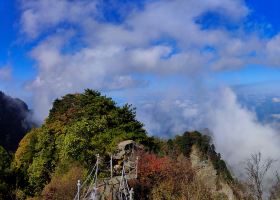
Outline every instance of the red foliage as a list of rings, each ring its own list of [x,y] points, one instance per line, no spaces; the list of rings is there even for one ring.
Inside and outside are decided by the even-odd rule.
[[[182,155],[174,159],[168,156],[159,156],[155,154],[141,153],[141,155],[138,166],[138,179],[130,182],[131,185],[135,190],[136,199],[149,199],[155,194],[150,192],[154,191],[158,191],[163,192],[160,190],[168,190],[167,193],[175,194],[177,193],[182,195],[183,188],[192,183],[194,179],[194,171],[192,170],[190,161]]]
[[[148,187],[152,185],[156,182],[163,178],[169,170],[171,163],[172,162],[170,158],[166,156],[162,157],[155,155],[156,154],[143,153],[140,158],[138,166],[139,181],[140,181],[142,185],[144,185]]]

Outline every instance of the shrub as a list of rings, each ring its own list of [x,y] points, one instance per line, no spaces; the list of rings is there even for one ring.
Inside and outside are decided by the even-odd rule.
[[[74,199],[75,196],[77,191],[77,180],[81,180],[84,174],[85,170],[80,166],[74,166],[70,168],[70,169],[66,174],[62,175],[54,175],[54,176],[49,184],[45,186],[41,196],[41,199],[46,200],[65,200]]]

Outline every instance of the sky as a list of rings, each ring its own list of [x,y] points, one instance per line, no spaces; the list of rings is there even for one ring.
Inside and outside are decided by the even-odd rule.
[[[20,1],[13,0],[9,1],[0,1],[0,26],[1,30],[0,44],[0,66],[12,66],[13,68],[12,72],[14,77],[26,80],[30,80],[36,76],[36,70],[34,60],[29,55],[30,51],[35,47],[38,42],[38,37],[33,41],[25,38],[33,31],[26,32],[22,23],[22,18],[24,3]],[[270,38],[276,35],[280,29],[279,14],[278,10],[280,2],[276,0],[267,1],[261,0],[254,1],[252,0],[244,1],[245,6],[250,10],[245,20],[233,25],[232,27],[239,26],[247,24],[248,31],[252,31],[249,27],[254,25],[253,29],[259,28],[258,32],[264,37]],[[120,0],[118,1],[104,1],[99,5],[101,21],[105,23],[121,24],[126,18],[130,11],[129,10],[130,7],[137,7],[137,9],[142,9],[146,4],[141,1],[134,0],[132,1]],[[233,76],[229,73],[219,75],[219,78],[225,81],[229,80],[229,84],[238,84],[268,80],[272,77],[272,79],[277,79],[275,77],[278,72],[271,68],[269,69],[265,68],[257,69],[260,73],[250,76],[250,72],[254,73],[255,67],[250,67],[246,70],[238,69],[238,77],[236,77],[237,72],[233,70]],[[208,27],[222,26],[226,24],[226,20],[222,19],[222,16],[218,17],[208,15],[208,19],[204,19],[203,26]],[[56,30],[54,28],[49,34],[50,34]],[[248,65],[244,65],[246,68]]]
[[[138,107],[143,104],[163,100],[189,99],[194,96],[199,96],[199,91],[206,86],[207,90],[223,86],[233,87],[245,85],[249,93],[250,85],[270,85],[265,90],[278,91],[277,84],[280,80],[279,59],[280,30],[279,11],[280,2],[276,0],[267,1],[261,0],[229,0],[189,1],[177,0],[173,1],[161,0],[114,0],[72,1],[63,0],[35,1],[10,0],[12,1],[0,1],[0,89],[12,96],[19,97],[26,101],[34,111],[38,121],[43,121],[47,114],[53,100],[71,92],[80,92],[87,88],[97,89],[112,97],[120,104],[128,102]],[[263,86],[257,92],[264,92]]]
[[[26,101],[34,113],[33,119],[41,124],[47,116],[53,100],[69,93],[81,92],[87,88],[95,89],[112,98],[120,105],[128,103],[137,108],[137,118],[143,123],[148,134],[166,138],[188,130],[208,128],[212,133],[213,141],[217,149],[227,160],[234,169],[240,167],[240,162],[254,152],[261,151],[264,156],[279,160],[280,144],[279,128],[269,122],[264,123],[259,121],[255,110],[239,101],[240,93],[248,95],[258,103],[263,95],[268,95],[274,107],[278,107],[280,92],[280,15],[279,10],[280,4],[278,0],[151,0],[34,0],[1,0],[0,8],[0,90],[14,97],[18,97]],[[271,109],[274,117],[280,115],[276,109]]]

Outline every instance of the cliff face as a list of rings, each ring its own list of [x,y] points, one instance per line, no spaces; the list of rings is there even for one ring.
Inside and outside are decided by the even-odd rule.
[[[4,147],[6,150],[10,151],[14,151],[16,150],[20,140],[22,139],[25,134],[29,131],[31,126],[28,120],[28,118],[30,114],[30,112],[27,105],[21,100],[12,98],[6,95],[2,92],[0,90],[0,145]]]
[[[193,145],[192,150],[190,154],[190,159],[197,176],[211,191],[217,198],[222,199],[235,200],[242,199],[241,197],[240,199],[240,194],[238,195],[236,190],[234,188],[234,184],[232,183],[227,182],[224,178],[218,175],[217,171],[214,167],[211,160],[209,158],[205,158],[202,153],[196,145]]]

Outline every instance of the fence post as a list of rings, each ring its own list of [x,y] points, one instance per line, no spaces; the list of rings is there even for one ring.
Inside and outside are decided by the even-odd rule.
[[[111,180],[113,177],[113,159],[111,154],[110,164],[111,176]]]
[[[94,187],[94,196],[91,198],[94,200],[98,199],[97,198],[97,192],[98,188]]]
[[[95,188],[97,188],[98,175],[99,165],[98,167],[99,163],[99,154],[97,154],[96,168],[95,177]]]
[[[132,187],[131,190],[129,192],[129,200],[133,200],[133,196],[134,192]]]
[[[80,188],[81,184],[79,179],[77,185],[78,190],[77,195],[77,200],[80,200]]]
[[[136,160],[136,180],[138,177],[138,163],[139,159],[137,155]]]

